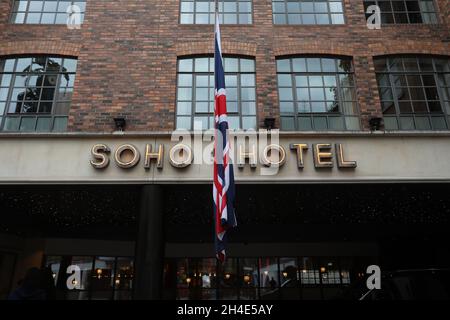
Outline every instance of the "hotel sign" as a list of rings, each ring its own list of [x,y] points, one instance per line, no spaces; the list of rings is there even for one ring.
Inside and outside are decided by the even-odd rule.
[[[196,141],[194,135],[174,139],[170,134],[67,134],[43,136],[0,135],[0,184],[108,184],[145,184],[212,183],[212,164],[213,138],[205,137]],[[255,140],[233,138],[232,152],[235,168],[235,176],[238,183],[262,183],[266,184],[289,183],[337,183],[408,182],[450,182],[450,134],[419,136],[392,134],[351,133],[347,134],[308,134],[280,133],[279,138],[258,136]]]
[[[96,169],[100,170],[105,169],[113,162],[119,167],[123,169],[130,169],[136,167],[142,159],[143,167],[148,170],[151,169],[152,163],[159,169],[163,169],[165,162],[165,145],[161,144],[154,146],[150,144],[146,144],[145,148],[142,152],[135,146],[129,143],[121,144],[114,150],[107,144],[100,143],[92,146],[90,164]],[[344,145],[340,143],[315,143],[311,144],[305,143],[291,143],[289,146],[290,151],[295,155],[297,167],[302,169],[307,165],[305,158],[309,150],[312,150],[312,161],[311,165],[318,169],[323,168],[332,168],[335,166],[340,169],[347,168],[357,168],[357,162],[353,160],[347,160],[345,157]],[[288,156],[288,152],[285,147],[279,144],[269,144],[261,148],[260,153],[257,152],[258,146],[255,144],[250,144],[247,149],[242,143],[237,149],[237,154],[233,161],[240,169],[244,168],[247,164],[254,169],[260,164],[267,167],[282,167],[286,163]],[[185,168],[193,164],[194,160],[194,152],[191,146],[181,143],[179,143],[170,148],[168,154],[168,161],[170,165],[176,168]],[[212,155],[205,163],[209,165],[212,161]]]

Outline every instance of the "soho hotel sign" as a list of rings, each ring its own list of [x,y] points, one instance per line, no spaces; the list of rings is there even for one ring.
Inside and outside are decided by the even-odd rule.
[[[305,143],[290,143],[289,146],[285,147],[278,143],[273,143],[273,137],[271,143],[267,145],[265,138],[262,145],[256,141],[250,141],[246,147],[245,139],[243,143],[237,144],[237,148],[231,148],[235,151],[236,157],[232,156],[233,161],[239,168],[243,168],[247,162],[252,168],[256,168],[258,164],[271,168],[280,168],[287,162],[287,149],[290,149],[295,155],[298,168],[303,169],[305,165],[306,154],[312,149],[312,163],[315,168],[332,168],[335,166],[340,169],[347,168],[357,168],[357,162],[345,159],[344,144],[318,143],[311,144]],[[144,149],[140,151],[137,147],[132,144],[126,143],[120,145],[113,150],[106,144],[99,143],[92,146],[90,163],[93,168],[100,170],[106,169],[112,161],[122,169],[131,169],[137,166],[142,158],[144,169],[150,169],[153,163],[159,169],[163,169],[165,161],[165,152],[166,146],[162,143],[158,145],[146,144]],[[212,164],[212,157],[213,143],[205,148],[196,149],[194,141],[194,148],[188,143],[181,142],[169,148],[168,161],[170,165],[176,168],[186,168],[193,164]]]

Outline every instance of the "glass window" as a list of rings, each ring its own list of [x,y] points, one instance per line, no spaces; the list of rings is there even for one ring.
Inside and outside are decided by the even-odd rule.
[[[69,300],[130,300],[132,295],[134,276],[134,259],[127,257],[102,257],[80,256],[46,256],[44,265],[51,273],[57,289],[57,298],[59,299],[64,297]],[[72,290],[68,290],[66,283],[69,274],[66,274],[66,269],[71,265],[75,265],[79,267],[81,271],[81,282],[73,284],[79,285],[79,289]]]
[[[277,298],[276,295],[277,291],[276,290],[280,285],[280,280],[279,276],[280,274],[278,268],[278,259],[274,258],[259,258],[259,281],[261,288],[261,297],[269,296],[267,297]],[[275,292],[275,297],[273,296]]]
[[[374,59],[381,104],[384,116],[384,125],[387,130],[443,130],[448,129],[448,116],[450,111],[448,107],[449,99],[450,59],[442,59],[419,56],[420,57],[388,57]]]
[[[180,24],[214,24],[215,15],[214,0],[182,0],[180,3]],[[224,24],[252,24],[252,0],[219,0],[218,2],[219,16],[220,22]]]
[[[69,1],[57,0],[38,0],[34,1],[24,0],[14,0],[14,3],[12,12],[10,22],[16,24],[67,24],[68,19],[70,18],[77,23],[83,23],[86,5],[86,0]]]
[[[344,24],[344,12],[342,2],[342,0],[273,0],[272,4],[273,20],[274,24],[292,24],[296,25],[303,24]]]
[[[0,123],[0,130],[9,131],[65,131],[75,81],[77,59],[40,56],[29,58],[16,58],[0,60],[0,117],[4,117],[4,121]]]
[[[378,5],[381,12],[381,21],[385,24],[410,24],[417,23],[434,24],[438,23],[437,13],[434,4],[434,0],[364,0],[365,12],[370,5]],[[373,14],[366,14],[367,18]]]
[[[194,299],[213,300],[217,298],[217,294],[216,290],[217,286],[217,263],[215,258],[188,258],[186,259],[178,259],[176,268],[177,286],[177,299],[182,300],[190,300]]]
[[[220,286],[219,290],[220,298],[224,300],[238,300],[238,283],[239,285],[238,276],[238,258],[228,258],[225,263],[221,267],[220,280]]]
[[[278,84],[281,120],[281,129],[306,131],[313,130],[360,130],[353,70],[351,61],[347,59],[342,59],[311,57],[283,59],[277,60],[278,72]]]
[[[122,257],[118,257],[116,262],[114,286],[114,300],[131,300],[131,294],[133,289],[134,275],[134,262],[132,258]]]
[[[362,261],[358,258],[346,257],[335,258],[321,257],[271,257],[249,258],[228,258],[224,265],[218,264],[215,258],[186,258],[166,259],[165,268],[165,286],[167,298],[174,297],[171,289],[176,289],[178,299],[225,299],[254,300],[259,299],[266,300],[289,299],[319,300],[336,298],[351,282],[365,272],[366,266],[372,264],[367,261]],[[355,262],[362,267],[355,268]],[[176,287],[173,284],[176,278]]]
[[[239,261],[239,271],[240,291],[239,298],[242,300],[254,300],[258,298],[259,279],[258,274],[258,264],[256,258],[240,258]]]
[[[178,64],[177,112],[176,121],[176,128],[180,129],[193,130],[193,128],[206,130],[214,127],[214,67],[213,63],[214,59],[209,57],[199,57],[197,58],[179,59]],[[250,59],[225,57],[224,60],[225,78],[227,94],[227,105],[228,121],[230,129],[256,129],[256,90],[255,67],[254,60]]]
[[[114,285],[115,277],[114,273],[115,263],[115,257],[97,257],[95,260],[94,269],[94,273],[92,276],[92,300],[110,300],[112,297],[112,293]]]

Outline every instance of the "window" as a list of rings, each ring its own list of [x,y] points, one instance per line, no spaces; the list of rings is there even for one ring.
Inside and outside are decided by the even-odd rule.
[[[281,130],[298,130],[302,131],[315,130],[360,130],[360,125],[356,100],[355,87],[352,63],[350,59],[342,59],[311,57],[301,57],[299,58],[281,59],[277,60],[277,69],[281,123]]]
[[[75,9],[70,11],[76,14],[79,10],[80,18],[80,23],[83,23],[86,4],[85,0],[74,1],[56,0],[42,0],[38,1],[30,0],[14,0],[11,18],[11,23],[18,24],[66,24],[70,14],[67,11],[69,7],[76,6],[79,8],[71,7]]]
[[[37,132],[66,131],[67,119],[71,102],[77,64],[77,59],[67,58],[38,56],[36,57],[16,58],[0,60],[0,130],[7,131]]]
[[[280,299],[284,300],[297,299],[323,299],[336,297],[341,290],[352,283],[350,275],[355,276],[361,273],[365,274],[365,269],[368,264],[355,265],[356,259],[352,258],[334,257],[262,257],[254,258],[246,257],[239,258],[231,257],[223,264],[219,264],[215,258],[171,258],[165,260],[164,277],[165,299],[175,298],[179,300],[212,300],[216,299],[233,300],[254,300],[258,299],[269,300]]]
[[[180,24],[215,24],[215,7],[214,0],[182,0],[180,3]],[[252,0],[219,0],[218,2],[219,16],[221,23],[226,24],[252,24]]]
[[[376,73],[384,119],[385,129],[390,130],[447,130],[450,119],[450,59],[423,57],[406,56],[404,57],[387,57],[374,59]]]
[[[214,58],[206,57],[200,57],[194,58],[179,59],[178,64],[177,111],[176,125],[177,129],[193,130],[195,122],[202,130],[214,128]],[[256,129],[256,102],[255,69],[255,61],[251,59],[237,58],[228,58],[224,58],[225,79],[227,94],[227,102],[228,120],[230,129]]]
[[[314,25],[345,24],[342,0],[273,0],[272,2],[273,20],[274,24],[290,24],[297,25],[301,24],[306,25]]]
[[[381,23],[386,24],[408,24],[419,23],[434,24],[438,22],[437,15],[433,0],[364,0],[365,12],[369,6],[375,5],[379,6],[381,13]],[[366,14],[366,19],[373,14]]]
[[[81,256],[46,256],[44,266],[51,270],[56,287],[58,291],[62,292],[67,300],[130,300],[132,296],[134,273],[134,263],[133,258],[125,257],[103,257]],[[71,275],[66,273],[66,268],[71,265],[77,265],[81,271],[80,278],[80,283],[75,283],[80,289],[68,290],[66,284],[67,278]]]

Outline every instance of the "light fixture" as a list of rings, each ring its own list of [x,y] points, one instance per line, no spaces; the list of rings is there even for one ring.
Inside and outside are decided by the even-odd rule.
[[[369,123],[371,131],[375,131],[380,130],[381,125],[382,121],[382,118],[378,117],[373,117],[369,119]]]
[[[326,272],[326,268],[325,267],[321,267],[320,270],[320,272],[325,273]]]
[[[264,125],[267,130],[271,130],[275,128],[275,118],[268,117],[264,119]]]
[[[265,270],[267,271],[264,271],[264,274],[267,275],[269,274],[269,271]]]
[[[186,278],[186,283],[189,284],[191,283],[191,278]]]
[[[282,273],[284,277],[287,277],[288,275],[288,273],[286,272],[284,272]]]
[[[117,131],[124,131],[124,130],[126,126],[126,119],[123,117],[116,117],[115,119],[114,117],[115,126]]]
[[[231,277],[231,276],[228,272],[226,275],[225,273],[225,278],[228,279],[232,278]]]
[[[245,275],[244,278],[244,282],[249,283],[250,281],[250,276],[249,275]]]

